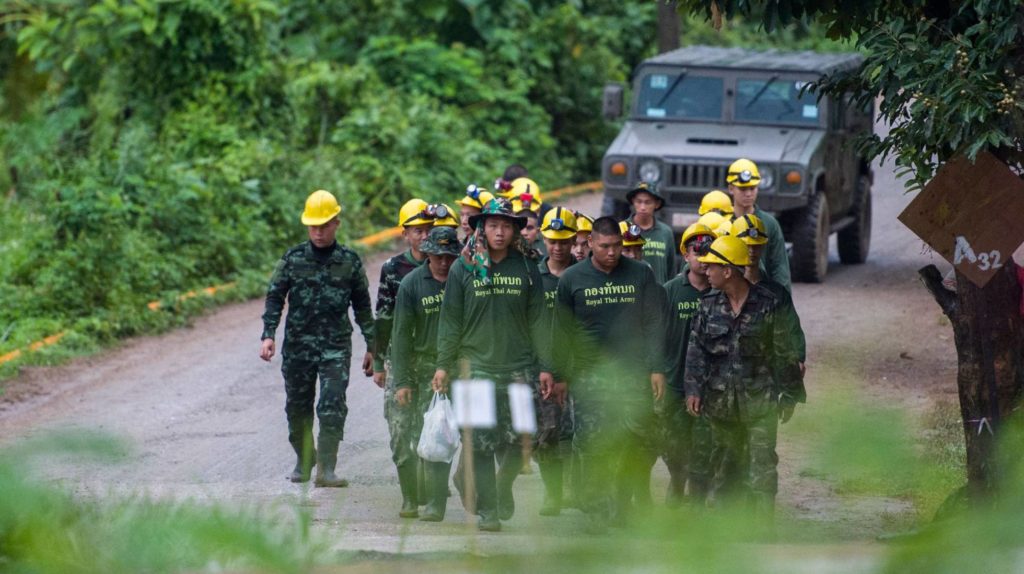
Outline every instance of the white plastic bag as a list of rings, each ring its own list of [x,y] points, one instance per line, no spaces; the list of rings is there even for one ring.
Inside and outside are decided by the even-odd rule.
[[[451,462],[460,443],[460,437],[451,403],[447,396],[436,392],[435,393],[430,406],[424,416],[424,423],[417,449],[417,454],[425,460],[433,462]]]

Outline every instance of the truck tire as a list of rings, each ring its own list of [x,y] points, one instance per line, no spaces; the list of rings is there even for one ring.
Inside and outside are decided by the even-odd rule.
[[[611,216],[615,218],[619,221],[625,220],[630,215],[631,211],[629,204],[623,201],[616,199],[605,192],[602,203],[601,216]]]
[[[798,213],[792,239],[793,246],[790,264],[793,279],[800,282],[821,283],[826,275],[828,264],[828,241],[830,233],[830,224],[827,198],[823,192],[817,192],[808,205]]]
[[[837,244],[840,261],[845,264],[861,264],[866,261],[870,246],[872,223],[871,181],[867,175],[862,175],[858,178],[855,203],[850,213],[856,221],[837,234]]]

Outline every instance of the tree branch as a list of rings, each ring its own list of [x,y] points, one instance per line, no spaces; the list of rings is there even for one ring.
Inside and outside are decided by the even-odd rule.
[[[955,294],[944,287],[942,283],[942,278],[941,274],[935,265],[929,265],[918,270],[919,275],[924,285],[929,291],[944,313],[951,321],[955,320],[955,316],[958,310],[957,298]]]

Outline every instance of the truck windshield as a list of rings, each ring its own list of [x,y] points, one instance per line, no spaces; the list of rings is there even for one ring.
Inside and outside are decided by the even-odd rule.
[[[636,110],[637,115],[641,117],[663,119],[720,119],[722,115],[723,97],[723,79],[719,77],[703,76],[683,72],[679,74],[651,73],[641,78]]]
[[[745,121],[761,123],[791,123],[819,125],[819,108],[816,95],[808,91],[800,95],[801,90],[807,82],[780,79],[776,76],[768,79],[737,79],[736,87],[735,112],[734,116],[737,121]]]

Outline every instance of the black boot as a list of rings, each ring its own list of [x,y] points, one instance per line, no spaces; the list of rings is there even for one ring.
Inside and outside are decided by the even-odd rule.
[[[297,461],[293,470],[288,477],[291,482],[302,483],[309,481],[315,459],[315,448],[312,429],[312,421],[302,422],[294,429],[290,428],[289,439],[295,453]]]
[[[450,463],[421,461],[425,471],[425,482],[427,498],[427,504],[420,518],[421,521],[434,522],[439,522],[443,520],[446,512],[448,493],[448,481],[451,467]]]
[[[497,486],[494,455],[488,451],[475,451],[473,464],[475,488],[477,499],[478,530],[495,532],[501,530],[501,523],[499,518]],[[517,467],[513,470],[517,474],[521,468]]]
[[[399,514],[401,518],[418,518],[417,493],[417,471],[415,461],[402,464],[397,467],[400,486],[402,497],[402,505]]]
[[[498,516],[500,520],[509,520],[514,516],[515,508],[513,485],[523,466],[523,459],[522,450],[516,445],[508,445],[498,452],[500,459],[496,480]]]
[[[545,487],[544,502],[539,512],[540,516],[559,516],[562,507],[563,489],[563,462],[557,453],[545,453],[538,457],[541,477]]]
[[[348,481],[335,475],[335,469],[337,461],[338,439],[326,438],[321,434],[317,451],[317,470],[314,482],[315,486],[320,487],[331,487],[336,488],[348,486]]]

